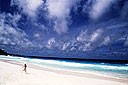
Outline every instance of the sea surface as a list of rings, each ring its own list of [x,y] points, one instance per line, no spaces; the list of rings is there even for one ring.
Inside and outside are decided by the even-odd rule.
[[[121,63],[117,62],[115,63],[111,62],[99,61],[87,61],[73,60],[57,59],[44,59],[40,58],[42,59],[36,58],[28,58],[24,57],[8,56],[0,55],[0,59],[2,59],[13,60],[22,62],[27,63],[33,63],[37,65],[44,66],[42,67],[46,66],[47,67],[61,69],[66,70],[77,71],[75,72],[89,73],[99,75],[114,77],[121,78],[128,78],[128,63]]]

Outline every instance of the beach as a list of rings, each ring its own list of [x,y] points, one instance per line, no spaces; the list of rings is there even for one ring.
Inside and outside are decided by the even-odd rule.
[[[114,78],[102,76],[100,76],[92,74],[82,73],[69,71],[65,70],[55,69],[50,68],[42,67],[29,63],[27,63],[27,73],[24,72],[22,67],[24,63],[10,60],[5,60],[1,59],[0,62],[0,85],[128,85],[128,79],[118,78]]]

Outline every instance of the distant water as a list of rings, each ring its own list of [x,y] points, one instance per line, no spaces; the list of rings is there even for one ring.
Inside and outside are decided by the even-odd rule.
[[[6,59],[20,61],[27,63],[28,61],[28,63],[32,63],[42,66],[50,67],[55,68],[64,69],[73,71],[82,72],[95,74],[100,75],[102,75],[114,77],[124,78],[128,78],[128,63],[113,63],[109,62],[109,63],[104,62],[92,61],[85,61],[69,60],[65,60],[55,59],[57,60],[53,59],[45,59],[29,58],[20,57],[10,56],[0,56],[0,59]]]

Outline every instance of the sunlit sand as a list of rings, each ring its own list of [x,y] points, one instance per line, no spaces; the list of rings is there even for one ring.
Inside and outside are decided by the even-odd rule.
[[[12,61],[1,60],[0,63],[0,85],[128,85],[127,79],[120,79],[112,78],[102,77],[94,75],[88,74],[82,74],[74,72],[66,71],[62,70],[52,69],[43,67],[35,66],[37,65],[28,64],[27,70],[26,74],[24,71],[22,71],[23,68],[22,67],[23,63]]]

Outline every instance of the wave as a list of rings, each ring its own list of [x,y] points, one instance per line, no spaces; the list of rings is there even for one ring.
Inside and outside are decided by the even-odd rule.
[[[105,65],[105,62],[103,65],[99,65],[103,63],[97,64],[93,64],[81,63],[71,62],[61,61],[57,60],[59,61],[55,60],[50,60],[36,59],[31,59],[31,61],[41,63],[53,64],[58,65],[64,66],[77,67],[93,67],[97,68],[95,67],[99,68],[110,69],[115,69],[122,70],[120,69],[124,70],[128,70],[128,66],[117,66]]]
[[[37,65],[48,67],[63,69],[75,71],[82,72],[90,72],[94,74],[96,73],[97,74],[106,75],[104,76],[108,75],[111,76],[124,78],[128,78],[128,64],[114,64],[102,63],[104,62],[100,63],[92,62],[93,63],[84,62],[74,61],[58,60],[52,60],[44,59],[30,58],[22,57],[12,56],[8,56],[0,55],[0,59],[14,60],[26,63],[33,63]]]
[[[104,63],[100,63],[94,64],[95,63],[89,64],[85,62],[85,63],[71,62],[64,61],[54,60],[48,60],[40,59],[26,58],[22,57],[10,56],[0,56],[1,59],[12,59],[13,60],[14,59],[20,61],[31,62],[36,63],[40,63],[44,64],[42,63],[49,64],[63,66],[74,67],[78,68],[81,67],[85,68],[84,67],[86,68],[89,67],[93,68],[93,67],[98,69],[102,69],[100,68],[105,69],[109,69],[124,70],[128,70],[128,64],[124,64],[127,66],[118,66],[120,65],[116,66],[108,65]]]

